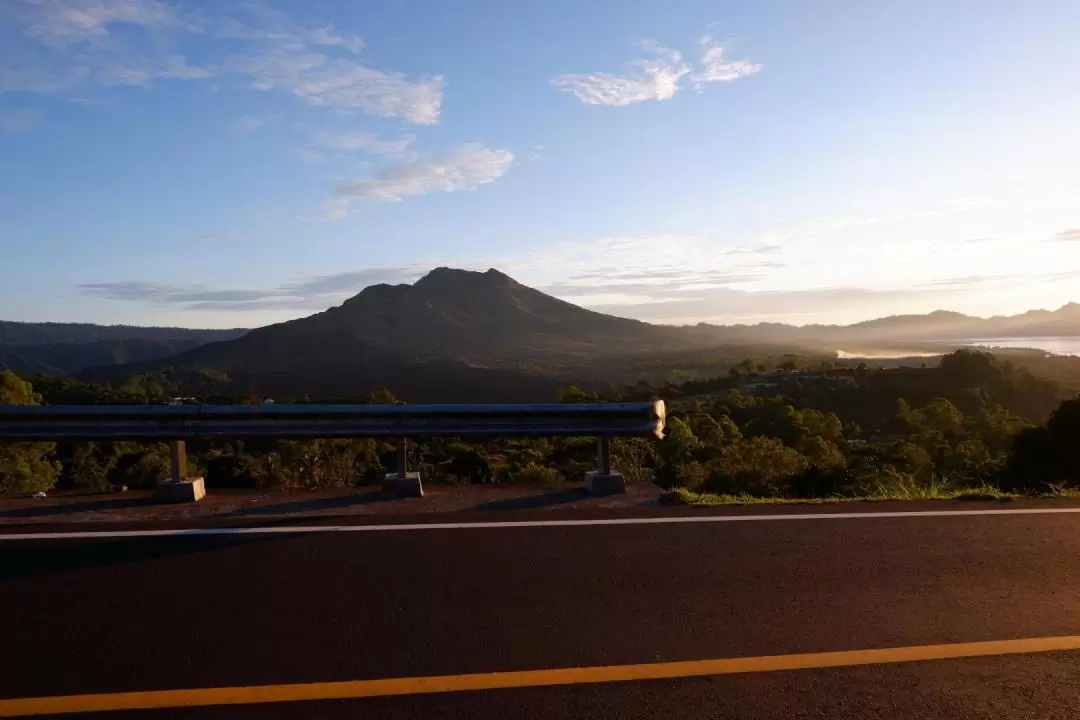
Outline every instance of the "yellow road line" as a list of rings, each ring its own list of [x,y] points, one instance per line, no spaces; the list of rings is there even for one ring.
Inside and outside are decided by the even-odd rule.
[[[10,699],[0,699],[0,717],[35,716],[88,712],[347,699],[438,693],[649,680],[895,663],[1058,651],[1080,649],[1080,635],[982,642],[915,646],[893,648],[610,666],[468,674],[319,683],[149,691]]]

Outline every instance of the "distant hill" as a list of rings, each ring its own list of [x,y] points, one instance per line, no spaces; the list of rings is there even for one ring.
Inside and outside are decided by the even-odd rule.
[[[169,327],[146,327],[122,325],[99,325],[87,323],[17,322],[0,320],[0,346],[14,347],[37,346],[41,345],[89,343],[105,341],[150,340],[163,342],[188,341],[204,343],[235,338],[245,333],[248,329],[193,329]]]
[[[43,372],[53,375],[73,374],[89,367],[159,360],[214,341],[234,339],[247,331],[242,329],[218,330],[100,325],[67,323],[29,323],[0,321],[0,369],[10,369],[27,373]]]
[[[771,323],[725,326],[700,324],[694,327],[701,335],[719,342],[796,343],[809,343],[835,347],[837,343],[947,343],[971,339],[990,339],[1012,337],[1065,336],[1080,336],[1080,304],[1070,303],[1054,311],[1034,310],[1019,315],[982,318],[946,311],[937,311],[924,315],[896,315],[849,325],[818,325],[796,326]]]

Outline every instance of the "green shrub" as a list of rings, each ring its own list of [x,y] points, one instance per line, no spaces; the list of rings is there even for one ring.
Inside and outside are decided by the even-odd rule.
[[[515,482],[531,484],[544,484],[548,485],[565,483],[565,479],[561,473],[550,467],[533,463],[529,463],[515,472],[509,473],[511,481]]]

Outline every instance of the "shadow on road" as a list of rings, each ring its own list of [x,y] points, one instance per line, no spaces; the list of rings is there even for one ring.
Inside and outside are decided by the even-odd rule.
[[[91,500],[48,505],[37,507],[26,507],[0,511],[0,518],[29,518],[118,509],[125,509],[148,506],[152,504],[150,498],[140,497]]]
[[[343,509],[358,505],[369,504],[394,499],[378,490],[358,494],[352,494],[328,498],[316,498],[291,502],[269,504],[262,506],[245,508],[232,512],[231,516],[261,516]]]
[[[523,497],[517,497],[491,501],[473,506],[470,510],[495,511],[500,511],[533,509],[585,500],[589,497],[583,489],[566,490],[554,491],[538,495]]]
[[[0,549],[0,582],[23,579],[59,573],[72,573],[114,566],[138,564],[180,556],[221,551],[241,545],[258,544],[283,541],[291,535],[269,536],[181,536],[99,540],[71,542],[28,541],[15,543],[5,543]]]

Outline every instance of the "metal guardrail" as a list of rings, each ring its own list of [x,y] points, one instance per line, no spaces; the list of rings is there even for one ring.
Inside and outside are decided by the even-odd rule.
[[[272,404],[249,405],[43,406],[0,406],[0,440],[41,441],[68,440],[204,440],[265,437],[306,438],[378,437],[417,438],[446,436],[475,437],[535,436],[662,437],[665,421],[665,407],[662,401],[644,403],[404,405],[294,405]]]
[[[610,437],[663,437],[665,407],[662,401],[645,403],[540,404],[522,405],[292,405],[272,404],[250,405],[41,406],[0,406],[0,441],[113,440],[161,440],[170,442],[171,481],[158,486],[163,496],[197,500],[203,491],[202,480],[188,478],[185,441],[239,438],[317,438],[382,437],[398,439],[397,472],[388,474],[385,487],[402,494],[423,495],[418,474],[407,472],[408,439],[430,437],[597,436],[597,472],[588,474],[585,485],[607,483],[605,492],[623,490],[622,477],[612,475]]]

